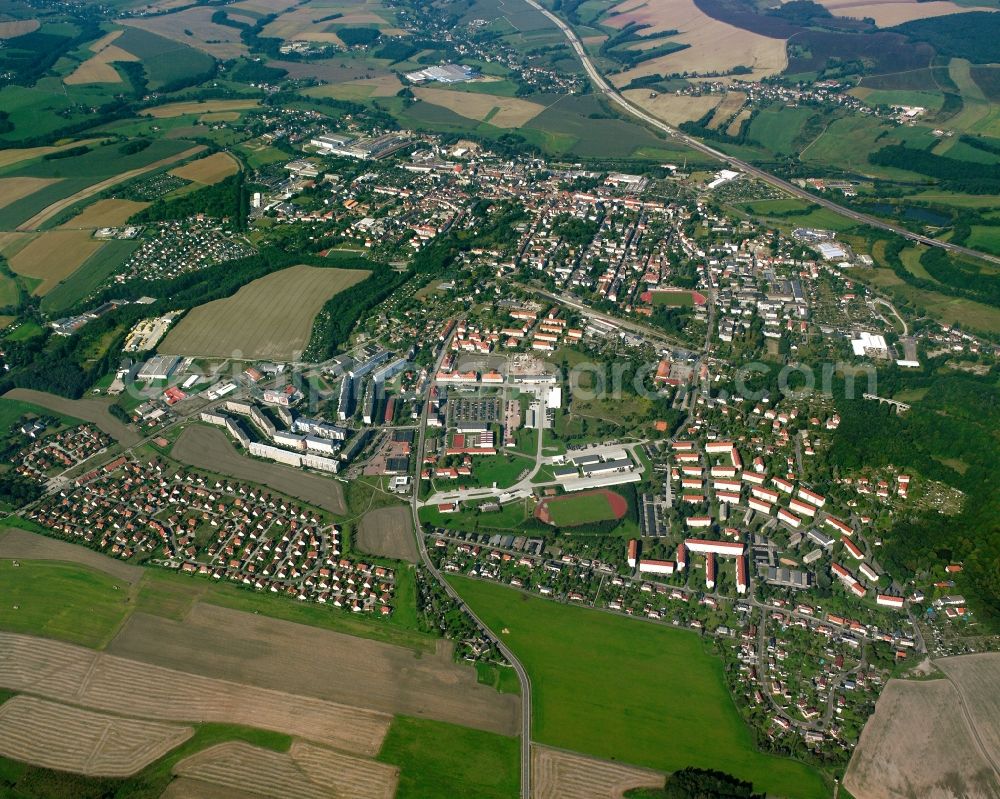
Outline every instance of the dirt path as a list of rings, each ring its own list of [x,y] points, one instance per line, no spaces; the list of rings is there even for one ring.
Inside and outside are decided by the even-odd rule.
[[[19,400],[41,406],[57,413],[75,417],[92,423],[126,447],[135,446],[141,439],[138,434],[108,412],[109,401],[102,399],[82,399],[74,400],[45,392],[22,388],[15,388],[2,396],[6,399]]]
[[[419,558],[413,532],[411,516],[409,508],[402,506],[378,508],[368,512],[363,517],[358,529],[356,541],[358,549],[369,554],[403,560],[415,564]]]
[[[51,204],[17,227],[17,231],[28,231],[37,230],[49,219],[80,201],[98,194],[106,189],[124,182],[143,174],[192,156],[206,149],[202,144],[148,165],[113,176],[90,186],[68,197]]]
[[[298,499],[341,516],[347,512],[341,484],[335,480],[294,468],[252,459],[240,454],[223,431],[198,425],[186,428],[178,438],[171,451],[171,457],[183,463],[202,469],[261,484],[273,490]]]

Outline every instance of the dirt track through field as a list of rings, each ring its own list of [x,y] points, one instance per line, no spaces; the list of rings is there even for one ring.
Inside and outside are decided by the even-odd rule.
[[[130,180],[135,177],[190,157],[206,149],[204,145],[198,145],[182,152],[145,166],[122,173],[106,179],[90,186],[68,197],[51,204],[17,227],[17,231],[25,231],[36,230],[48,220],[57,214],[83,200],[93,196],[111,187]]]
[[[107,401],[98,399],[86,399],[72,400],[57,395],[31,389],[15,388],[3,395],[3,398],[28,402],[58,413],[91,422],[104,432],[116,439],[122,445],[128,447],[135,445],[141,440],[139,435],[109,413]]]
[[[15,528],[0,529],[0,558],[27,560],[42,560],[74,563],[103,572],[117,579],[132,583],[138,583],[145,571],[141,568],[101,554],[86,547]]]
[[[517,731],[519,699],[478,683],[474,669],[453,663],[450,652],[443,644],[436,653],[418,656],[406,648],[206,604],[197,603],[182,623],[138,612],[132,615],[106,650],[116,655],[178,669],[189,669],[204,675],[383,712],[429,718],[510,735]]]
[[[415,564],[419,558],[413,531],[412,517],[408,508],[400,506],[382,508],[370,511],[363,516],[357,532],[357,547],[362,551],[370,554],[402,560]]]
[[[394,767],[345,755],[297,740],[286,754],[253,746],[245,742],[233,741],[213,746],[181,761],[174,768],[174,774],[234,789],[244,793],[249,791],[276,799],[291,797],[298,799],[328,799],[332,796],[350,797],[354,799],[393,799],[399,772]]]
[[[19,694],[0,706],[0,755],[46,768],[72,772],[91,776],[126,777],[136,773],[191,737],[195,733],[191,727],[115,717]]]
[[[645,769],[606,761],[556,749],[532,745],[532,758],[533,796],[537,799],[621,799],[626,791],[633,788],[662,788],[665,780],[664,775]]]
[[[178,438],[171,451],[171,457],[194,467],[265,485],[270,489],[298,499],[338,515],[346,514],[342,486],[334,480],[291,467],[254,460],[240,454],[223,431],[198,425],[186,428]]]
[[[392,718],[386,714],[295,694],[285,690],[270,690],[189,672],[196,664],[181,664],[186,669],[172,669],[32,636],[0,632],[0,688],[34,694],[92,709],[164,721],[229,723],[261,728],[301,737],[345,751],[373,757],[379,750]],[[202,657],[211,661],[218,642],[212,639]],[[336,669],[324,670],[322,680],[339,680]]]

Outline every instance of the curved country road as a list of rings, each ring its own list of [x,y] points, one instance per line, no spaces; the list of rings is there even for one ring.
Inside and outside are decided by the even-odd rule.
[[[526,670],[514,654],[506,645],[464,601],[429,558],[419,516],[419,480],[417,480],[410,503],[416,539],[421,562],[430,574],[473,620],[485,635],[497,644],[497,648],[514,669],[519,679],[521,694],[521,766],[520,799],[529,799],[531,792],[531,721],[532,717],[531,682]],[[415,455],[418,472],[422,467],[424,454],[428,399],[433,380],[429,380],[422,402],[418,439]],[[431,375],[437,374],[448,351],[450,337],[443,344]],[[543,436],[539,435],[539,451]]]
[[[608,83],[593,64],[580,40],[570,26],[534,0],[524,0],[527,4],[539,11],[556,24],[568,40],[594,86],[610,100],[643,122],[662,131],[691,148],[728,164],[792,195],[833,211],[854,221],[895,233],[909,240],[1000,264],[1000,258],[969,248],[935,239],[889,223],[877,218],[845,207],[811,193],[797,186],[748,163],[709,146],[671,127],[642,109],[620,94],[618,90]]]

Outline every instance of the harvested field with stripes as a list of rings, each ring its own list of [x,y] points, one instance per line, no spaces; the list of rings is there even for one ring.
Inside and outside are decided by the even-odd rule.
[[[662,788],[665,780],[664,775],[654,771],[598,759],[541,746],[532,745],[532,768],[533,796],[537,799],[620,799],[626,791],[635,788]]]
[[[43,188],[59,181],[59,178],[47,178],[22,176],[16,177],[0,178],[0,208],[6,207],[23,198],[33,194]]]
[[[189,163],[171,170],[170,174],[188,180],[207,185],[212,185],[237,172],[239,167],[237,161],[227,153],[219,152],[206,157]]]
[[[151,203],[121,199],[103,199],[91,204],[81,212],[60,226],[60,229],[75,230],[91,230],[104,227],[115,227],[123,224],[132,216],[147,207]]]
[[[169,333],[158,349],[162,353],[194,356],[232,358],[236,352],[246,359],[298,360],[308,344],[315,318],[327,301],[337,294],[366,279],[372,274],[368,270],[327,268],[298,265],[276,271],[244,285],[232,296],[206,303],[189,311]]]
[[[170,118],[191,114],[200,114],[217,112],[245,110],[258,107],[260,103],[254,99],[244,100],[210,100],[202,102],[192,101],[176,102],[144,109],[141,113],[157,119]]]
[[[53,700],[70,702],[92,709],[166,721],[231,723],[266,729],[308,739],[345,751],[371,756],[378,752],[392,717],[385,714],[274,690],[264,689],[139,662],[33,636],[0,632],[0,688],[16,691],[29,691]],[[336,669],[328,668],[325,676],[340,679]]]
[[[440,641],[436,651],[418,655],[408,648],[197,602],[182,622],[138,612],[133,614],[107,649],[108,653],[161,666],[294,694],[340,704],[368,708],[381,714],[404,715],[437,720],[507,735],[518,732],[520,699],[478,683],[475,670],[454,662],[450,645]]]
[[[191,727],[115,717],[27,696],[15,696],[0,706],[0,755],[46,768],[92,776],[125,777],[136,773],[191,737],[195,731]]]
[[[42,233],[8,260],[11,270],[20,275],[40,280],[33,292],[36,296],[43,296],[55,287],[58,283],[71,275],[92,255],[103,246],[104,242],[93,238],[90,231],[80,230],[55,230]]]
[[[257,747],[244,742],[227,742],[211,747],[181,761],[173,768],[176,775],[236,790],[242,795],[252,793],[277,799],[293,796],[299,799],[328,799],[332,796],[342,796],[354,799],[393,799],[399,772],[394,767],[345,755],[300,741],[295,741],[287,754]]]
[[[420,100],[443,107],[467,118],[486,122],[497,127],[506,128],[516,128],[525,124],[543,111],[545,107],[537,103],[517,98],[496,96],[484,93],[470,92],[433,88],[415,88],[414,93]]]

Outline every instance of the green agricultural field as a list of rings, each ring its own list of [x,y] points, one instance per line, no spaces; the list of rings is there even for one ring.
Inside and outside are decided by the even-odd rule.
[[[764,109],[754,117],[749,129],[748,138],[761,144],[772,152],[787,154],[797,152],[796,140],[807,119],[815,112],[811,109],[802,107],[798,108],[777,107]]]
[[[505,630],[504,640],[524,664],[532,680],[534,712],[532,737],[540,743],[670,772],[684,767],[721,768],[771,795],[804,799],[828,799],[832,790],[819,772],[799,762],[761,753],[755,749],[749,728],[741,720],[724,683],[721,660],[706,652],[706,643],[694,633],[544,600],[499,585],[453,576],[449,580],[478,615],[494,630]]]
[[[474,793],[478,799],[511,799],[518,795],[520,749],[518,739],[441,722],[407,717],[395,717],[378,756],[377,760],[400,767],[400,777],[395,799],[447,799],[469,795],[470,786],[475,786]]]
[[[974,225],[971,229],[971,233],[965,245],[988,253],[1000,254],[1000,226],[986,226]]]
[[[112,240],[92,255],[69,277],[58,285],[43,298],[41,304],[43,310],[49,314],[60,314],[94,291],[124,263],[140,244],[139,240]]]
[[[126,582],[85,567],[50,561],[21,561],[15,566],[13,561],[3,559],[0,563],[0,629],[58,639],[94,648],[100,648],[112,637],[129,612],[128,601],[129,586]]]
[[[608,496],[603,492],[593,493],[588,492],[580,494],[572,494],[548,502],[547,506],[551,522],[558,527],[569,527],[610,520],[618,517],[609,500]]]

